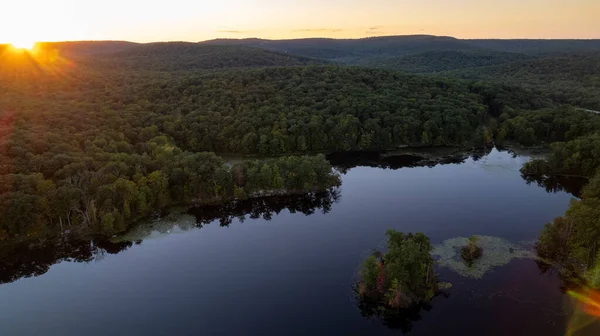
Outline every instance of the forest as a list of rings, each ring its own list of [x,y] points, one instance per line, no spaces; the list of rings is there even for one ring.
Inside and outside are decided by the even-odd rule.
[[[210,151],[230,153],[246,153],[275,154],[366,149],[381,149],[407,144],[463,144],[471,141],[474,132],[487,110],[477,96],[463,86],[448,82],[409,77],[375,70],[334,67],[321,67],[272,68],[239,72],[229,72],[187,79],[180,83],[161,90],[160,95],[148,97],[156,119],[151,122],[162,128],[184,148],[195,151]],[[172,106],[177,106],[177,114],[173,113]]]
[[[535,90],[556,102],[562,104],[568,104],[597,111],[600,110],[600,53],[548,56],[541,58],[508,63],[486,67],[478,67],[447,71],[438,75],[450,77],[501,83],[509,85],[515,85]]]
[[[433,73],[451,70],[495,65],[530,59],[534,57],[524,54],[503,52],[482,50],[435,50],[412,55],[387,57],[375,57],[363,65],[371,67],[394,70],[411,73]]]
[[[215,46],[181,42],[173,43],[164,42],[147,44],[108,54],[102,58],[93,60],[95,67],[103,67],[109,70],[117,63],[122,67],[136,71],[146,71],[150,70],[171,72],[204,69],[208,70],[213,69],[248,68],[275,66],[299,66],[313,64],[326,64],[326,61],[261,49],[242,46]],[[170,57],[173,61],[167,61]]]
[[[517,142],[524,146],[528,146],[544,144],[548,145],[557,142],[564,142],[574,140],[581,137],[592,135],[600,130],[600,119],[597,115],[571,107],[560,107],[558,108],[550,108],[535,110],[511,110],[507,109],[498,119],[496,135],[496,142],[500,144],[506,139],[512,140]]]
[[[140,219],[173,205],[218,204],[227,201],[286,194],[311,193],[339,186],[339,176],[322,154],[360,150],[384,150],[407,146],[456,146],[464,148],[481,148],[492,143],[516,142],[525,145],[548,145],[555,142],[592,141],[599,125],[596,116],[578,107],[594,107],[593,90],[578,90],[572,80],[595,58],[586,56],[568,56],[574,72],[562,83],[579,96],[543,94],[545,78],[540,79],[537,64],[521,77],[528,88],[512,80],[470,81],[460,74],[444,77],[411,75],[392,70],[347,66],[400,57],[410,57],[397,62],[414,66],[414,73],[457,69],[455,63],[470,69],[488,69],[490,64],[540,61],[540,53],[483,47],[476,42],[442,37],[417,36],[353,40],[295,40],[291,41],[221,40],[198,43],[158,43],[94,42],[41,44],[31,53],[17,52],[4,45],[0,50],[0,223],[0,239],[48,237],[68,230],[108,235],[126,231]],[[231,166],[219,156],[227,154],[277,157],[273,159],[252,159]],[[543,73],[554,77],[563,65],[549,62]],[[574,145],[582,152],[588,145],[576,143],[556,156],[561,163]],[[592,168],[582,161],[583,168],[568,168],[579,175],[591,174]],[[591,67],[582,86],[591,87],[597,68]],[[593,41],[583,47],[576,44],[573,48],[595,52]]]
[[[521,170],[524,176],[541,176],[545,179],[556,177],[574,177],[587,179],[587,184],[577,199],[572,200],[568,210],[564,215],[547,224],[540,236],[536,249],[543,262],[556,269],[568,286],[582,287],[591,286],[596,289],[600,285],[592,275],[600,268],[600,252],[598,244],[600,240],[600,168],[600,135],[597,131],[572,139],[566,139],[561,142],[551,143],[551,154],[544,159],[539,159],[528,162]]]
[[[252,39],[240,40],[215,40],[202,43],[211,45],[246,46],[290,53],[343,64],[386,69],[402,72],[426,74],[436,77],[442,77],[491,82],[532,89],[560,104],[569,104],[598,111],[600,110],[600,40],[529,40],[459,39],[451,37],[424,35],[411,35],[407,36],[388,36],[358,39],[337,40],[331,39],[269,40]]]

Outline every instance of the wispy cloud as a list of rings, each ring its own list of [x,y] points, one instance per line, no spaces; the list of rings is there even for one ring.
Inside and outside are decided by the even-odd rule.
[[[312,29],[300,29],[292,30],[292,32],[334,32],[339,32],[343,31],[343,29],[335,28],[314,28]]]
[[[364,34],[369,35],[390,35],[393,33],[386,32],[384,31],[368,30],[364,32],[366,33]]]
[[[382,26],[371,26],[373,27],[369,27],[368,30],[369,31],[374,31],[379,30],[384,27]]]

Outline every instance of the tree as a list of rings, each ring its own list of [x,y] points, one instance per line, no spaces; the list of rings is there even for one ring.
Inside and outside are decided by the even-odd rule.
[[[433,268],[433,261],[430,254],[432,248],[428,238],[422,234],[406,234],[389,229],[386,233],[388,237],[387,247],[388,251],[384,254],[376,250],[364,261],[360,273],[360,279],[358,285],[358,293],[360,298],[380,302],[380,309],[386,310],[391,309],[407,308],[416,304],[430,301],[437,290],[437,280]]]

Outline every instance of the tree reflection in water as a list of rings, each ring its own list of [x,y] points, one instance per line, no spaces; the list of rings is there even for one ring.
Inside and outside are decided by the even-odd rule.
[[[141,238],[122,240],[118,238],[111,240],[96,237],[84,238],[69,237],[46,242],[4,242],[0,248],[0,284],[10,283],[23,278],[36,277],[45,274],[53,265],[63,262],[69,262],[88,263],[101,260],[108,254],[117,254],[143,242]],[[188,212],[196,217],[195,227],[199,228],[215,221],[219,222],[221,226],[229,226],[236,217],[242,221],[246,218],[270,220],[274,214],[279,214],[282,210],[287,210],[291,213],[302,213],[306,215],[311,215],[319,211],[326,213],[330,212],[334,203],[339,202],[340,194],[338,187],[320,192],[289,196],[275,196],[203,207],[193,208]],[[177,220],[170,225],[177,226]]]
[[[201,227],[214,221],[218,220],[221,226],[225,227],[230,225],[236,218],[243,222],[247,217],[251,219],[258,219],[271,220],[274,214],[278,214],[287,209],[291,213],[301,213],[307,215],[312,215],[318,210],[325,214],[331,211],[332,206],[341,199],[339,187],[313,193],[285,196],[273,196],[253,199],[199,207],[190,209],[188,213],[195,217],[197,227]]]
[[[411,331],[415,323],[421,320],[423,314],[430,311],[433,307],[432,302],[438,298],[447,298],[451,295],[443,291],[437,293],[435,298],[430,302],[425,302],[413,305],[411,307],[402,309],[384,309],[381,304],[381,302],[375,301],[369,301],[366,297],[358,295],[358,288],[354,288],[356,299],[357,297],[356,306],[362,316],[368,319],[375,319],[381,322],[382,324],[391,329],[401,330],[405,334]]]
[[[491,152],[491,148],[486,149],[467,151],[448,148],[443,148],[437,149],[437,154],[434,149],[426,150],[417,148],[413,153],[408,149],[400,152],[366,151],[335,153],[329,154],[327,157],[333,167],[343,174],[356,167],[367,167],[396,170],[404,168],[423,167],[434,167],[438,165],[453,164],[459,164],[463,163],[470,158],[477,161]]]
[[[545,189],[549,193],[553,193],[566,192],[580,199],[582,189],[588,182],[588,180],[584,178],[556,176],[536,175],[521,174],[522,177],[528,185],[535,183],[538,186]]]
[[[26,243],[4,244],[0,250],[0,284],[10,283],[22,278],[35,277],[43,275],[49,270],[52,265],[64,262],[75,262],[86,263],[103,259],[108,254],[117,254],[141,242],[112,242],[105,239],[95,238],[88,239],[61,239],[57,241],[38,243]]]

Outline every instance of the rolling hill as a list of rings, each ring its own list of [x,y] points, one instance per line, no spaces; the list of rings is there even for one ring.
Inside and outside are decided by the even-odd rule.
[[[413,73],[431,73],[459,69],[502,64],[525,60],[533,58],[534,57],[522,54],[492,51],[486,50],[436,50],[417,54],[404,56],[382,57],[371,58],[360,63],[365,66]]]
[[[285,159],[280,163],[260,162],[233,172],[213,153],[273,156],[354,150],[376,150],[407,146],[483,146],[496,139],[515,139],[521,143],[537,143],[543,139],[567,139],[575,133],[556,121],[563,113],[547,98],[594,108],[599,58],[584,55],[536,58],[527,55],[487,49],[448,37],[414,36],[348,40],[315,39],[282,41],[246,40],[223,40],[200,43],[181,42],[138,44],[115,42],[74,42],[44,45],[49,52],[13,52],[11,62],[0,61],[0,120],[4,131],[0,133],[0,186],[0,209],[5,209],[0,226],[0,238],[16,235],[43,235],[60,232],[63,221],[81,213],[75,224],[104,235],[122,231],[137,219],[165,206],[203,200],[242,198],[264,188],[282,188],[279,177],[294,178],[283,182],[291,190],[309,190],[314,176],[328,177],[331,169],[325,159]],[[401,70],[436,74],[426,76],[355,66],[385,59],[396,61],[389,66]],[[540,91],[556,83],[563,91],[542,96],[521,87],[529,87]],[[578,116],[570,112],[569,123],[591,124]],[[544,115],[539,108],[551,108]]]
[[[202,44],[215,45],[240,45],[249,46],[315,58],[320,58],[350,64],[358,64],[366,58],[374,57],[407,55],[436,50],[470,50],[479,48],[457,39],[450,37],[423,35],[409,35],[407,36],[392,36],[355,39],[305,39],[283,40],[245,39],[240,40],[230,39],[221,39],[202,42]]]
[[[101,59],[93,60],[105,66],[139,70],[172,71],[182,71],[204,69],[244,68],[251,67],[286,66],[298,66],[312,64],[322,64],[327,62],[324,61],[267,50],[244,46],[227,46],[205,45],[196,43],[174,42],[156,43],[139,45],[122,51],[106,55]]]
[[[510,39],[475,39],[471,40],[462,40],[467,43],[476,47],[505,52],[521,53],[531,55],[566,54],[570,54],[593,53],[600,52],[600,40],[598,39]]]
[[[515,62],[485,67],[478,67],[444,72],[438,74],[447,77],[493,82],[535,89],[544,93],[556,102],[570,104],[598,111],[600,107],[600,54],[593,55],[576,55],[552,57]]]
[[[458,39],[453,37],[426,35],[406,35],[404,36],[389,36],[355,39],[329,39],[323,38],[280,40],[250,39],[220,39],[203,42],[201,44],[220,45],[242,45],[290,53],[309,57],[333,60],[344,63],[354,64],[363,63],[369,58],[378,57],[398,57],[436,51],[486,52],[491,54],[495,52],[524,54],[530,56],[538,56],[552,54],[577,54],[595,52],[600,52],[600,40],[534,40]]]

